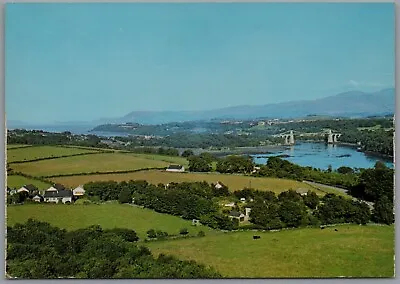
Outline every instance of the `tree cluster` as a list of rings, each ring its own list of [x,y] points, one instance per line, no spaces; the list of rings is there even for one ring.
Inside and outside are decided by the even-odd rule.
[[[280,193],[276,198],[272,192],[269,193],[269,198],[262,200],[257,198],[252,206],[250,217],[250,221],[255,224],[267,229],[279,229],[287,227],[315,226],[321,224],[330,224],[347,223],[366,224],[371,218],[371,213],[368,205],[363,202],[349,200],[332,194],[328,194],[320,200],[318,196],[313,192],[309,191],[307,194],[303,196],[292,190]]]
[[[323,170],[310,167],[304,167],[300,166],[278,157],[270,157],[267,162],[267,164],[260,167],[260,170],[253,175],[260,176],[283,178],[293,179],[299,181],[308,180],[321,183],[335,186],[339,186],[348,188],[353,186],[358,183],[358,174],[353,170],[349,171],[348,169],[344,168],[340,168],[336,171],[329,170],[323,171]]]
[[[174,257],[161,254],[157,257],[153,256],[147,247],[136,245],[137,237],[133,230],[121,229],[103,230],[99,225],[68,232],[66,230],[51,226],[47,223],[37,221],[30,219],[24,224],[17,224],[13,227],[7,227],[7,252],[6,267],[7,273],[14,277],[26,279],[73,278],[96,279],[127,278],[218,278],[222,276],[213,269],[192,261],[182,261]]]
[[[217,163],[216,170],[217,171],[221,173],[239,173],[248,174],[252,172],[254,168],[254,162],[252,158],[253,157],[247,156],[230,155],[224,158],[219,159]]]
[[[165,213],[181,217],[185,219],[198,219],[204,224],[214,228],[225,229],[235,229],[234,223],[226,216],[218,213],[218,206],[212,197],[229,196],[230,194],[227,187],[218,188],[206,182],[197,182],[169,183],[168,185],[160,184],[156,186],[143,181],[134,181],[117,183],[109,180],[109,182],[90,182],[84,186],[86,193],[89,197],[93,197],[97,196],[101,201],[114,200],[119,200],[120,203],[129,203],[133,201],[137,205],[154,210],[160,213]]]
[[[389,168],[382,162],[377,162],[374,168],[364,170],[360,175],[360,181],[357,185],[350,188],[350,193],[352,195],[375,203],[373,215],[373,221],[380,223],[390,224],[394,222],[394,215],[393,211],[394,205],[394,170]]]

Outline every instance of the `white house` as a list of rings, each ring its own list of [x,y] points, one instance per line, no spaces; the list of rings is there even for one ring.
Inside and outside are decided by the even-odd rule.
[[[170,165],[166,170],[166,171],[173,172],[184,172],[185,170],[184,166],[180,165]]]
[[[44,201],[47,202],[52,202],[57,203],[61,201],[64,204],[68,202],[70,203],[72,202],[73,192],[70,190],[55,190],[57,191],[51,190],[46,190],[44,194]]]
[[[233,202],[229,203],[228,203],[223,206],[227,207],[234,207],[235,205],[235,203]]]
[[[73,195],[76,196],[83,196],[85,194],[85,190],[84,190],[83,186],[79,185],[81,186],[76,187],[73,191]]]
[[[30,193],[38,189],[33,185],[31,184],[28,185],[25,185],[21,187],[21,188],[16,191],[19,192],[25,192]]]
[[[17,190],[18,193],[22,192],[26,192],[29,193],[29,192],[28,188],[27,190],[24,186]]]

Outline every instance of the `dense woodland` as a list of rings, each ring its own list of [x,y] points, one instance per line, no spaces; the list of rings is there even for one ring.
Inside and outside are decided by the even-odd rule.
[[[172,256],[163,255],[153,256],[147,247],[137,245],[138,238],[134,230],[118,228],[104,231],[100,226],[96,225],[83,229],[68,232],[48,224],[30,219],[24,224],[17,224],[13,227],[7,227],[7,254],[6,258],[7,264],[6,270],[9,275],[22,279],[76,278],[102,279],[119,278],[218,278],[222,276],[212,268],[208,268],[193,261],[182,261]]]

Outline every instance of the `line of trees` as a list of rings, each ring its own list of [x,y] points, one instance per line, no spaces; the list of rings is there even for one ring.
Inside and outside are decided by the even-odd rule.
[[[268,160],[266,165],[262,165],[257,173],[253,175],[258,176],[284,178],[293,179],[298,181],[307,180],[335,186],[349,188],[358,184],[359,173],[345,167],[339,168],[336,172],[329,168],[325,171],[316,168],[308,167],[303,167],[278,157],[270,157]]]
[[[161,254],[155,258],[147,247],[137,245],[138,238],[136,232],[132,230],[119,228],[104,231],[100,226],[96,225],[73,231],[68,231],[52,226],[47,223],[29,219],[26,223],[7,228],[7,247],[6,270],[9,275],[24,279],[74,278],[95,279],[128,278],[218,278],[222,277],[215,269],[198,264],[194,261],[182,261],[174,257]]]
[[[181,217],[185,219],[197,219],[205,225],[218,229],[231,230],[237,228],[237,224],[226,216],[220,213],[218,205],[213,199],[213,197],[229,196],[229,192],[227,187],[218,188],[205,182],[179,183],[174,183],[154,185],[150,184],[145,181],[132,181],[119,183],[111,181],[109,182],[91,182],[85,185],[86,194],[90,197],[98,197],[101,201],[114,200],[119,200],[120,203],[131,203],[132,201],[137,205],[154,210],[160,213],[165,213]]]

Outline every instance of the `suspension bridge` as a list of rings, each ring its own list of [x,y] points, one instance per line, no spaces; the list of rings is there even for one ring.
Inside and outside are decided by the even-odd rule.
[[[338,143],[338,139],[343,134],[339,133],[335,133],[330,129],[328,129],[321,132],[311,133],[304,133],[292,130],[288,131],[275,135],[272,136],[275,137],[280,137],[284,139],[284,144],[287,145],[294,145],[295,143],[295,135],[300,137],[315,136],[322,136],[327,137],[327,140],[326,140],[328,144],[334,144]]]

